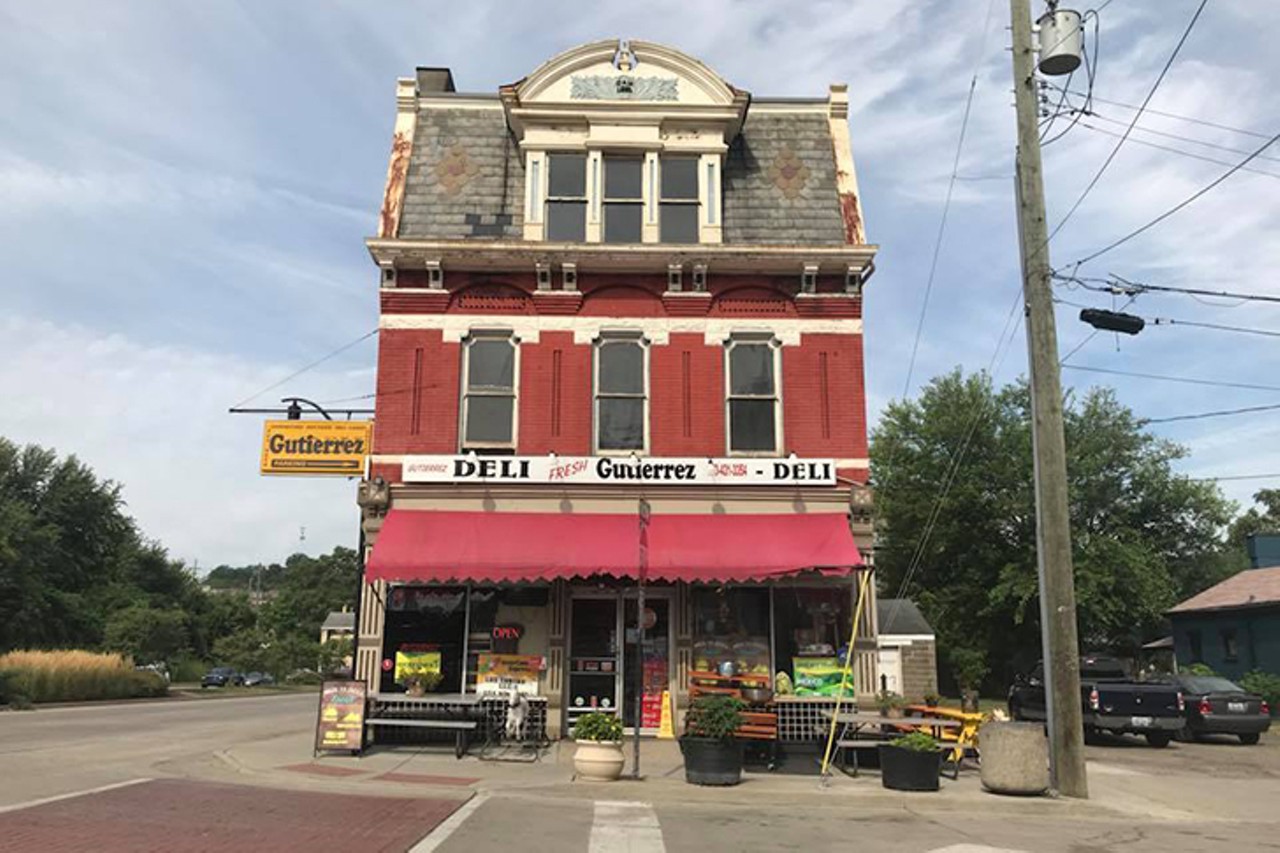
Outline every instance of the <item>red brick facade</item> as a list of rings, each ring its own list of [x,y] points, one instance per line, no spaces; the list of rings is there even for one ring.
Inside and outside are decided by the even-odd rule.
[[[795,295],[794,279],[775,280],[762,276],[722,276],[710,283],[708,293],[668,292],[665,277],[620,274],[580,279],[580,291],[536,290],[533,275],[453,274],[443,289],[430,290],[418,273],[401,272],[396,287],[382,290],[381,305],[384,322],[379,343],[375,455],[452,454],[459,451],[459,411],[462,344],[436,328],[446,314],[475,316],[474,328],[495,328],[517,319],[537,330],[536,340],[521,340],[518,377],[518,454],[590,455],[592,451],[592,345],[557,327],[549,318],[616,318],[619,325],[653,326],[677,319],[649,348],[649,441],[652,456],[727,456],[724,343],[709,342],[702,327],[713,320],[730,329],[736,317],[757,326],[772,318],[799,330],[798,342],[781,346],[782,445],[785,454],[861,461],[868,455],[861,332],[830,332],[823,319],[851,320],[861,316],[861,297],[834,292],[837,281],[821,281],[818,294]],[[402,322],[417,317],[425,328],[387,328],[397,316]],[[396,464],[378,463],[379,472],[395,483],[399,478]],[[451,315],[454,330],[471,324]],[[865,479],[865,468],[860,464],[853,479]],[[548,317],[547,328],[541,329],[537,317]]]

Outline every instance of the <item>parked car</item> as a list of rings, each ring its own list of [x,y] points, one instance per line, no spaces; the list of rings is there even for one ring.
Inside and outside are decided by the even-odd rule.
[[[264,686],[275,685],[275,680],[273,676],[267,673],[255,672],[250,672],[244,676],[243,683],[245,687]]]
[[[244,684],[245,680],[244,676],[231,667],[215,667],[203,676],[201,683],[201,688],[214,687],[239,686]]]
[[[1097,654],[1081,657],[1081,697],[1085,734],[1092,735],[1104,731],[1116,734],[1142,734],[1152,747],[1164,748],[1184,725],[1184,699],[1178,685],[1168,681],[1139,682],[1129,679],[1121,661]],[[1046,720],[1043,665],[1039,664],[1029,675],[1016,677],[1008,698],[1010,716],[1016,720]]]
[[[136,670],[142,672],[150,672],[159,676],[167,683],[171,680],[168,668],[164,662],[149,664],[135,666]]]
[[[1228,679],[1218,676],[1179,675],[1175,678],[1185,697],[1185,733],[1192,737],[1205,734],[1235,734],[1244,745],[1257,744],[1261,734],[1270,728],[1270,707],[1263,697],[1250,693]]]

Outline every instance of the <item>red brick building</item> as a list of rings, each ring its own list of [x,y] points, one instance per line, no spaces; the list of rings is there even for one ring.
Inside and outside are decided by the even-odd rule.
[[[367,243],[380,271],[380,336],[372,482],[362,489],[369,557],[359,623],[357,674],[378,691],[398,690],[398,648],[437,654],[445,691],[475,690],[479,656],[494,651],[494,627],[519,625],[517,652],[546,658],[538,683],[554,731],[583,709],[620,707],[632,726],[632,678],[643,660],[646,710],[665,688],[683,709],[691,672],[732,660],[740,670],[791,674],[794,658],[835,658],[847,645],[856,588],[871,541],[861,297],[877,248],[866,242],[848,131],[846,86],[812,99],[752,97],[685,54],[651,43],[603,41],[571,49],[494,94],[460,94],[448,69],[425,69],[398,83],[396,123],[378,236]],[[857,691],[874,693],[874,642],[855,644]],[[646,580],[645,651],[637,645],[635,589],[641,574]],[[864,608],[860,635],[874,638],[874,593]]]

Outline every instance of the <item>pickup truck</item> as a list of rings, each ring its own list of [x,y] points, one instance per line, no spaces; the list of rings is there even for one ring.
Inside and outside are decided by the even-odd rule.
[[[1165,748],[1185,722],[1183,696],[1178,686],[1170,682],[1138,682],[1129,679],[1121,661],[1104,656],[1090,655],[1081,658],[1080,664],[1083,719],[1086,737],[1104,731],[1116,734],[1132,733],[1143,735],[1151,747]],[[1008,703],[1010,716],[1016,720],[1044,721],[1046,717],[1043,665],[1039,664],[1029,675],[1017,677],[1009,692]]]

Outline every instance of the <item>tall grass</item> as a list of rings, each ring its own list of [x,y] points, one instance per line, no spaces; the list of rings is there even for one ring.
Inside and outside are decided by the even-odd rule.
[[[77,650],[57,651],[15,651],[0,656],[0,687],[5,693],[4,699],[11,702],[14,697],[23,697],[34,702],[84,701],[165,695],[167,687],[163,679],[153,673],[135,671],[132,660],[120,654],[103,654]]]

